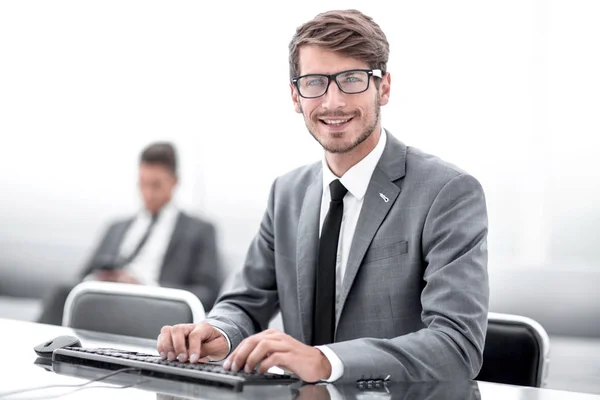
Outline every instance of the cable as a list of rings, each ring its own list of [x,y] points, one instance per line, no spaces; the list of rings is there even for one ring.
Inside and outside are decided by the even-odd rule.
[[[102,386],[87,386],[79,387],[69,392],[59,394],[54,396],[42,395],[39,397],[29,397],[28,400],[34,400],[39,399],[41,400],[52,399],[70,395],[76,392],[87,389],[100,389],[104,388],[117,389],[124,389],[132,387],[149,380],[145,379],[144,380],[138,381],[131,384],[120,386],[110,386],[106,385]]]
[[[55,388],[81,388],[79,390],[85,386],[95,382],[98,382],[123,372],[127,372],[134,371],[141,372],[140,368],[129,367],[127,368],[123,368],[104,375],[100,377],[86,382],[82,384],[60,385],[48,385],[37,387],[17,390],[10,392],[0,393],[0,398],[4,398],[10,396],[27,392]],[[140,383],[138,382],[133,385]]]

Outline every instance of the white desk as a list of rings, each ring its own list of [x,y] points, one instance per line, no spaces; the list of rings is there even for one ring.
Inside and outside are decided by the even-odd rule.
[[[169,400],[182,398],[201,399],[309,399],[313,400],[328,399],[392,399],[465,400],[469,399],[496,400],[600,400],[600,396],[555,390],[530,388],[473,381],[446,383],[391,385],[386,390],[362,391],[353,386],[326,387],[312,385],[249,387],[239,394],[228,390],[193,384],[121,374],[109,380],[90,384],[84,389],[77,390],[67,387],[47,389],[3,397],[6,392],[49,385],[71,385],[85,383],[90,378],[107,373],[85,367],[73,367],[71,371],[75,376],[56,373],[36,364],[37,354],[32,350],[35,345],[61,335],[71,335],[79,337],[84,347],[112,347],[145,352],[155,352],[155,341],[74,330],[67,328],[14,320],[0,319],[0,335],[4,363],[0,363],[0,400],[61,398],[70,399],[89,399],[108,398],[112,400],[135,399]],[[128,388],[118,388],[126,384],[135,386]]]

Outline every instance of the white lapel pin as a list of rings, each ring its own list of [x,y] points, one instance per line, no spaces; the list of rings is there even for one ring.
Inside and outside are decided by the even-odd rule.
[[[384,195],[383,193],[379,193],[380,197],[384,200],[384,202],[388,203],[389,202],[389,198]]]

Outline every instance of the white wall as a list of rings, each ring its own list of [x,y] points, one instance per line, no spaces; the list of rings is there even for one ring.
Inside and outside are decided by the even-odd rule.
[[[0,270],[36,266],[41,274],[52,275],[56,269],[77,269],[109,218],[133,212],[138,203],[135,185],[137,155],[144,145],[155,139],[170,139],[178,146],[182,164],[178,202],[189,210],[205,214],[218,224],[222,248],[237,267],[260,221],[273,177],[297,166],[320,158],[321,153],[289,100],[287,46],[296,26],[323,10],[356,7],[375,18],[387,34],[391,47],[392,98],[383,111],[384,125],[406,143],[436,154],[472,172],[485,185],[490,219],[490,274],[499,269],[548,266],[597,270],[600,211],[600,167],[597,155],[600,100],[600,3],[593,0],[431,1],[396,1],[393,9],[379,2],[318,0],[298,3],[175,1],[13,1],[0,2],[0,188]]]

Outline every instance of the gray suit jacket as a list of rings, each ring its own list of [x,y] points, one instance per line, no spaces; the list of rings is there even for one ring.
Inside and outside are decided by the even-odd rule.
[[[453,380],[476,377],[481,365],[486,330],[489,292],[487,269],[487,214],[483,189],[476,179],[442,160],[405,145],[388,133],[388,140],[384,152],[373,174],[367,190],[350,251],[336,321],[335,343],[329,345],[345,366],[342,381],[388,378],[397,381]],[[276,179],[272,186],[268,206],[257,235],[251,244],[245,264],[238,275],[231,291],[222,295],[209,317],[214,325],[226,332],[234,348],[246,337],[266,328],[277,310],[281,310],[284,329],[289,335],[307,344],[311,343],[315,276],[318,246],[320,205],[322,193],[322,170],[320,162],[293,171]]]
[[[184,289],[195,294],[200,300],[207,311],[211,309],[218,295],[223,279],[223,275],[217,248],[215,228],[212,224],[181,212],[179,212],[172,236],[167,249],[160,272],[159,281],[160,286]],[[100,268],[107,259],[116,259],[121,244],[126,233],[133,221],[133,218],[122,221],[119,221],[111,225],[108,229],[81,276],[85,276],[95,269]]]

